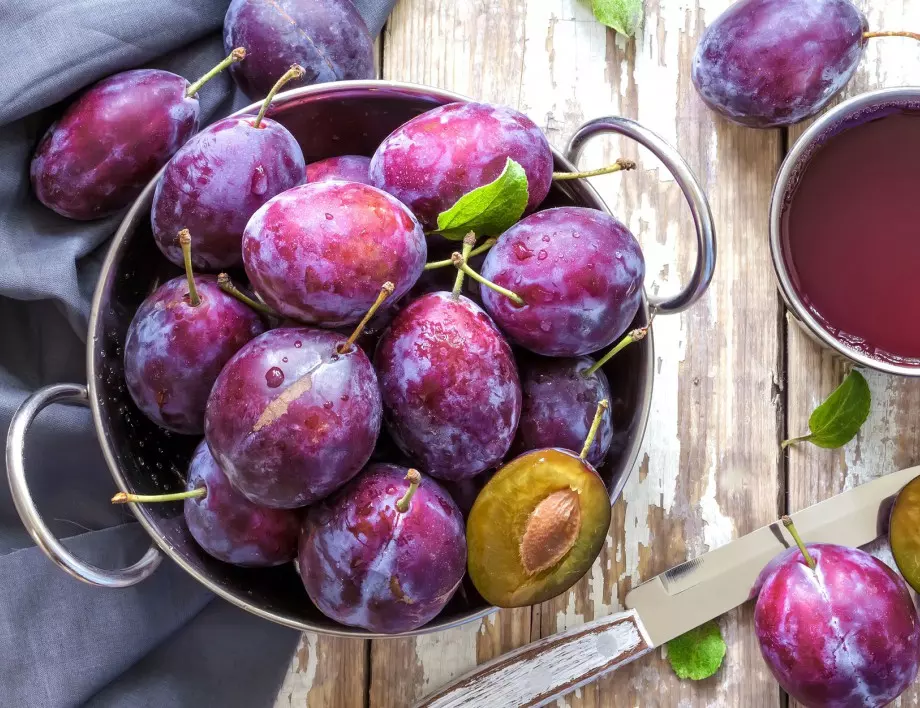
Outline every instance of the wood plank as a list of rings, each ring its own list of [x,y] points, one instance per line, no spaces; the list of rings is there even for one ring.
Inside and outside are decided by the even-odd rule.
[[[525,0],[477,0],[473,2],[444,2],[440,0],[401,0],[390,17],[385,31],[383,65],[385,78],[437,86],[483,100],[518,106],[523,58]],[[526,643],[530,637],[530,608],[501,612],[460,628],[415,638],[373,641],[371,651],[370,705],[376,708],[401,708],[480,663]]]
[[[363,640],[324,636],[313,633],[304,633],[298,646],[275,703],[275,708],[357,708],[365,705],[367,676],[367,642]]]
[[[522,108],[543,125],[554,143],[561,146],[582,121],[611,113],[635,118],[679,148],[704,183],[716,218],[720,253],[715,281],[705,300],[683,315],[659,318],[653,326],[657,356],[653,409],[640,465],[616,506],[607,546],[586,579],[570,592],[541,607],[533,633],[544,636],[621,608],[623,596],[633,584],[776,518],[782,469],[777,443],[781,420],[781,309],[771,276],[766,224],[770,189],[780,155],[779,133],[744,130],[717,119],[700,103],[689,81],[690,59],[702,26],[723,10],[726,2],[646,2],[646,27],[635,43],[618,38],[595,23],[586,4],[571,0],[528,5]],[[659,652],[560,701],[567,706],[777,705],[780,695],[759,654],[748,607],[722,618],[721,623],[729,647],[725,665],[714,679],[698,684],[678,681]],[[694,254],[691,223],[678,188],[649,153],[612,139],[585,155],[583,166],[598,166],[622,155],[638,159],[639,171],[594,180],[610,207],[640,238],[647,258],[650,291],[673,292],[689,270]]]
[[[840,450],[823,450],[810,445],[791,447],[788,453],[788,471],[789,509],[794,511],[885,474],[916,464],[920,461],[920,424],[916,413],[920,406],[920,381],[863,371],[870,385],[873,399],[870,417],[855,440]],[[849,367],[845,361],[817,344],[795,324],[790,324],[788,331],[788,435],[807,433],[809,414],[843,379]],[[871,40],[856,75],[843,94],[844,99],[876,88],[917,84],[917,68],[920,64],[920,43],[906,39]],[[856,4],[866,13],[871,30],[914,29],[920,25],[920,0],[886,1],[856,0]],[[920,706],[920,682],[916,682],[894,705]],[[890,559],[886,544],[879,544],[877,555]],[[804,126],[790,130],[790,143],[800,135]]]

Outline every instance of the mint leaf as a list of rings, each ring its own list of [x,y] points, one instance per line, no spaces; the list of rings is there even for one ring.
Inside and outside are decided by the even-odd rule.
[[[721,665],[726,652],[726,645],[722,637],[719,626],[715,621],[711,620],[702,625],[668,642],[667,647],[668,659],[676,675],[682,679],[702,680],[714,675]]]
[[[782,448],[800,442],[810,442],[819,447],[831,449],[841,447],[854,438],[868,417],[871,405],[871,392],[863,375],[856,370],[852,370],[840,386],[820,405],[814,410],[809,419],[810,434],[782,442]]]
[[[528,185],[526,174],[520,164],[509,158],[502,172],[495,180],[464,195],[449,209],[439,214],[437,231],[447,238],[453,240],[462,240],[465,235],[472,230],[477,236],[498,236],[517,222],[523,214],[529,198]]]
[[[592,0],[592,7],[595,18],[601,23],[612,28],[617,32],[627,37],[633,37],[642,19],[643,11],[643,5],[642,0]]]

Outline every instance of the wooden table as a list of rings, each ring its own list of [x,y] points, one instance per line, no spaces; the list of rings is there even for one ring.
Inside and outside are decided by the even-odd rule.
[[[808,414],[843,378],[845,365],[789,324],[774,282],[767,239],[767,212],[772,182],[786,148],[802,130],[760,131],[733,126],[706,110],[690,85],[690,61],[701,30],[730,3],[726,0],[646,0],[644,31],[632,42],[595,23],[587,0],[399,0],[380,42],[382,77],[426,84],[518,108],[544,128],[552,144],[561,147],[584,120],[614,114],[634,118],[679,148],[706,188],[716,221],[719,253],[715,280],[704,299],[683,315],[658,318],[655,324],[656,374],[650,423],[639,463],[616,506],[607,545],[588,575],[568,593],[538,607],[499,612],[460,629],[414,638],[367,642],[305,634],[292,662],[276,706],[400,708],[481,662],[527,642],[621,609],[626,590],[641,580],[841,490],[920,461],[920,382],[867,374],[874,398],[870,417],[857,439],[838,452],[803,446],[782,454],[778,441],[806,431]],[[729,649],[717,676],[699,683],[677,680],[660,651],[569,696],[559,703],[574,708],[601,706],[782,706],[785,698],[762,661],[752,629],[752,607],[747,605],[719,619]],[[587,152],[581,166],[595,168],[623,155],[639,161],[638,171],[593,180],[614,214],[626,222],[642,243],[647,260],[649,292],[677,290],[694,257],[692,224],[678,187],[652,156],[630,144],[611,139]],[[847,95],[877,87],[920,83],[920,44],[904,38],[871,42]],[[920,0],[858,0],[873,29],[920,30]],[[920,705],[920,684],[903,696],[901,705]]]

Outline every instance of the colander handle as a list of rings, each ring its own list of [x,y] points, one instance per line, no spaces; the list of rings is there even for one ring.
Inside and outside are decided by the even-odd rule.
[[[595,136],[614,133],[631,138],[651,151],[665,166],[674,177],[689,204],[697,235],[697,259],[691,278],[683,289],[674,296],[649,296],[650,309],[656,314],[668,314],[681,312],[696,302],[705,292],[713,278],[716,256],[715,235],[712,214],[706,197],[698,181],[687,163],[676,150],[658,135],[630,119],[612,116],[592,120],[581,126],[572,137],[566,149],[566,157],[575,165],[587,144]]]
[[[24,401],[14,414],[7,438],[6,457],[8,480],[15,507],[26,529],[37,545],[53,562],[74,578],[92,585],[109,588],[122,588],[134,585],[147,578],[157,569],[163,557],[159,550],[152,546],[138,562],[128,568],[113,570],[101,569],[80,560],[68,551],[45,524],[31,495],[25,473],[25,441],[26,435],[34,420],[45,407],[55,402],[74,403],[88,406],[88,394],[86,386],[71,384],[56,384],[40,389]]]

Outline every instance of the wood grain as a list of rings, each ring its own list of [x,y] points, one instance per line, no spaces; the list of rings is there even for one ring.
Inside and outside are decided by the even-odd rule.
[[[312,633],[304,633],[296,651],[275,703],[275,708],[356,708],[366,705],[367,659],[367,641],[325,636]]]
[[[824,450],[807,444],[791,447],[787,453],[789,509],[794,511],[880,476],[917,464],[920,460],[920,381],[888,376],[863,370],[872,391],[872,406],[869,418],[854,441],[840,450]],[[788,436],[807,433],[809,414],[844,378],[850,367],[845,361],[816,343],[794,323],[788,327]],[[877,88],[920,84],[920,42],[900,39],[872,39],[854,78],[847,87],[841,99]],[[899,30],[920,28],[920,0],[884,1],[856,0],[856,4],[866,13],[871,30]],[[893,705],[920,706],[920,683],[916,683]],[[801,134],[805,126],[798,126],[789,132],[790,144]],[[875,553],[884,559],[891,558],[883,542]]]

